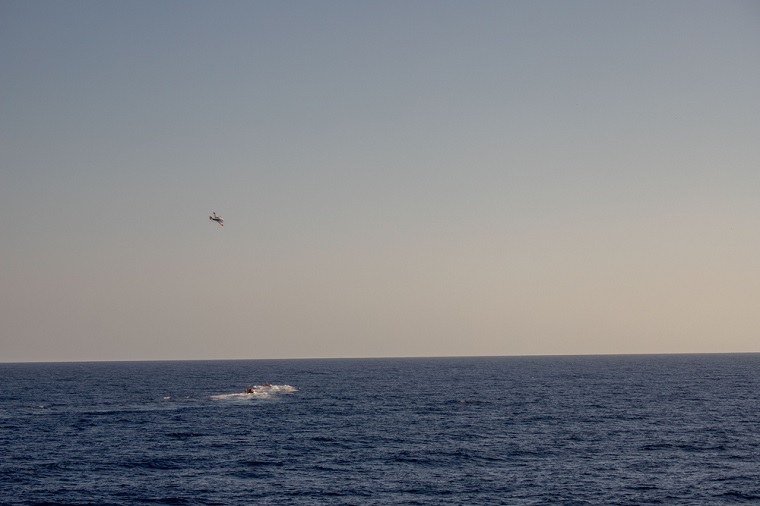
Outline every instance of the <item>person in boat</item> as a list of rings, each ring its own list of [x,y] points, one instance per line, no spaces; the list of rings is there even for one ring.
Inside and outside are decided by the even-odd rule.
[[[245,392],[246,394],[250,394],[254,393],[253,389],[251,387],[247,387],[249,388],[246,388]]]

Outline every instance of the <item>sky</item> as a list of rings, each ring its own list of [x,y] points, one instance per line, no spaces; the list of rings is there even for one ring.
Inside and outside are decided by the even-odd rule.
[[[0,362],[53,361],[760,352],[760,3],[753,1],[376,1],[132,1],[128,2],[0,0]],[[213,210],[225,218],[224,228],[207,219]]]

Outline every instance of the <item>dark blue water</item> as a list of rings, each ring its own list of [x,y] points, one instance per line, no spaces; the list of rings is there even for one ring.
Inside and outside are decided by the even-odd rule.
[[[29,364],[0,364],[0,503],[7,504],[492,504],[721,504],[760,501],[760,355],[729,355],[477,358]],[[251,385],[256,385],[254,394],[242,394]]]

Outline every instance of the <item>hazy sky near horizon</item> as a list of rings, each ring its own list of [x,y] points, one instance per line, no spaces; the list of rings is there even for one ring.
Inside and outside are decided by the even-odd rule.
[[[129,2],[1,0],[0,17],[0,361],[32,361],[715,352],[760,352],[760,3],[752,1],[449,1]],[[223,229],[207,219],[213,210],[226,218]]]

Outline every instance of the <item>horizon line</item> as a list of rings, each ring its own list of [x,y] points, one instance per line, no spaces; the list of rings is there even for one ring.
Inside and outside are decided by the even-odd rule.
[[[382,357],[372,356],[337,357],[301,357],[279,358],[243,358],[183,359],[151,359],[117,360],[108,359],[94,360],[64,360],[12,361],[0,361],[0,365],[23,364],[78,364],[101,363],[133,363],[156,362],[191,362],[256,361],[278,361],[335,360],[392,360],[435,359],[469,359],[500,358],[557,358],[588,357],[626,357],[685,356],[714,355],[759,355],[760,351],[738,351],[736,352],[663,352],[641,353],[590,353],[568,354],[526,354],[504,355],[451,355],[429,356],[386,356]]]

